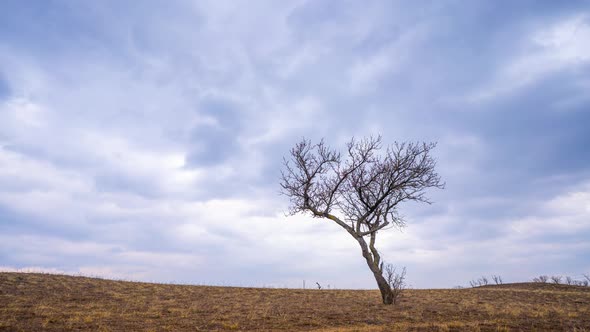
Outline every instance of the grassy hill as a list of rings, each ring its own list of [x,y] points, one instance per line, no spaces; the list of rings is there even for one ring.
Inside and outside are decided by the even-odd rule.
[[[75,330],[104,331],[207,331],[224,330],[245,331],[249,330],[318,331],[532,331],[590,331],[590,287],[524,283],[466,289],[408,290],[398,306],[381,305],[379,291],[365,290],[320,290],[269,289],[172,285],[104,280],[92,278],[42,274],[0,273],[0,331],[52,331]]]

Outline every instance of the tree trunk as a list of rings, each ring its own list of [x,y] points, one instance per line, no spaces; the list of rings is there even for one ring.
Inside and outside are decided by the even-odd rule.
[[[393,293],[389,284],[383,276],[382,272],[379,266],[379,262],[375,261],[374,257],[372,256],[366,243],[362,237],[357,239],[362,249],[362,254],[374,276],[382,296],[383,303],[389,305],[393,304]]]
[[[375,273],[374,271],[374,276],[376,280],[381,293],[382,299],[384,304],[388,304],[389,305],[393,304],[393,293],[391,288],[387,281],[384,277],[383,278],[382,272]]]

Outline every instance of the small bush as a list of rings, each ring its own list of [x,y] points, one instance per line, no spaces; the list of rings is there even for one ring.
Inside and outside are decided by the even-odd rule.
[[[487,277],[483,276],[479,279],[481,285],[488,285],[489,283],[489,281]]]
[[[488,278],[486,276],[482,276],[482,277],[476,280],[474,280],[470,281],[470,286],[473,287],[478,287],[487,285],[490,283]],[[493,275],[492,278],[496,284],[501,284],[502,282],[502,280],[500,276]]]
[[[503,284],[503,281],[501,276],[497,275],[494,275],[491,277],[495,284],[498,285]]]
[[[388,283],[391,288],[393,297],[393,304],[397,304],[398,300],[402,297],[403,293],[406,288],[405,277],[406,279],[406,269],[407,268],[403,267],[400,273],[397,272],[395,267],[391,264],[386,264],[384,267],[384,273]]]
[[[547,283],[549,279],[550,278],[546,275],[542,275],[533,279],[533,282],[543,283]]]

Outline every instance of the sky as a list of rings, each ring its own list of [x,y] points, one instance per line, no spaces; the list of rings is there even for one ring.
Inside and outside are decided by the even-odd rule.
[[[377,244],[383,258],[398,267],[406,266],[409,287],[428,288],[463,286],[483,275],[501,275],[505,282],[527,281],[541,274],[580,277],[590,270],[590,1],[303,1],[4,1],[0,5],[0,270],[66,273],[130,280],[217,285],[300,288],[304,282],[337,288],[377,288],[356,241],[333,222],[304,215],[286,216],[289,198],[279,195],[282,158],[302,136],[341,149],[349,138],[381,134],[385,144],[397,141],[438,142],[434,155],[446,189],[427,191],[433,204],[406,203],[399,208],[408,226],[379,233]]]

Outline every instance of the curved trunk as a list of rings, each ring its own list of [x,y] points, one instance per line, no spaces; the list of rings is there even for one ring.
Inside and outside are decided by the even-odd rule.
[[[393,304],[393,293],[391,288],[388,282],[383,276],[382,271],[379,265],[379,262],[375,260],[370,251],[366,243],[362,237],[357,239],[362,249],[362,254],[374,276],[378,286],[381,293],[382,299],[384,304]]]

